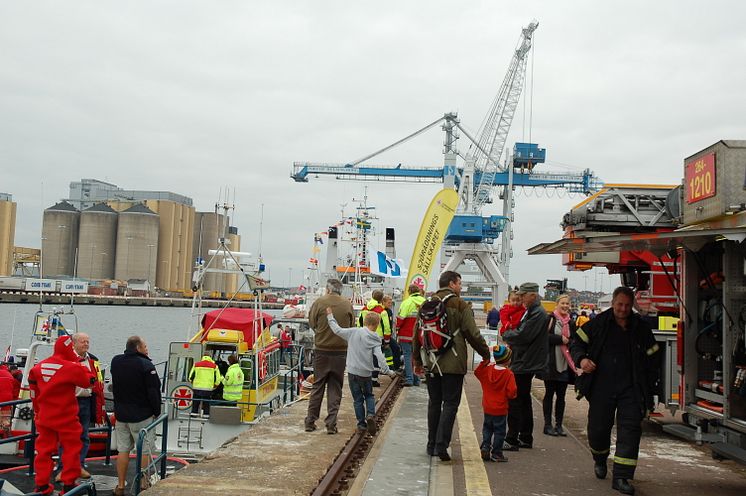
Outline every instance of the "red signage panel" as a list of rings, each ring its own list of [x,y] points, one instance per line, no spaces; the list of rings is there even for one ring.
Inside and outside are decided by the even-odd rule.
[[[715,158],[715,153],[711,153],[685,164],[685,192],[686,202],[691,204],[716,195]]]

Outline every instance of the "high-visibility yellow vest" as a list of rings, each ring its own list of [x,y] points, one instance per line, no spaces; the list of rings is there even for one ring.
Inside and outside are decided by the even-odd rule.
[[[197,390],[212,391],[215,387],[221,383],[222,377],[214,361],[208,356],[203,356],[201,361],[195,363],[190,372],[189,377],[192,382],[193,388]]]
[[[223,390],[223,399],[227,401],[240,401],[242,397],[242,392],[244,380],[244,374],[238,363],[237,363],[230,366],[226,372],[223,382],[224,387]]]

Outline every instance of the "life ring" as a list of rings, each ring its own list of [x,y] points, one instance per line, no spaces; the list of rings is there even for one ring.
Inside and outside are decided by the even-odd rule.
[[[269,370],[269,366],[265,351],[260,351],[258,355],[258,367],[259,381],[263,381],[267,377]]]

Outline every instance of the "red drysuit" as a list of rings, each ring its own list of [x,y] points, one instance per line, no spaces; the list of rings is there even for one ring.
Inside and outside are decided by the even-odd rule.
[[[63,446],[63,461],[62,482],[66,485],[73,485],[76,478],[80,476],[81,469],[79,456],[82,445],[81,437],[82,429],[78,419],[78,405],[75,394],[75,387],[89,388],[95,379],[93,374],[80,364],[72,346],[71,336],[60,336],[55,343],[53,355],[34,366],[29,375],[29,382],[35,415],[36,430],[39,434],[36,441],[35,478],[36,486],[41,489],[49,484],[53,468],[52,456],[56,451],[58,444]]]

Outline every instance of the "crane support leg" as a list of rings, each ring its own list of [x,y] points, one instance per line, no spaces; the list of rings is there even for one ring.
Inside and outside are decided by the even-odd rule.
[[[467,259],[473,260],[486,280],[492,288],[492,295],[493,305],[498,306],[506,299],[509,287],[507,282],[495,260],[496,254],[492,248],[485,244],[462,244],[447,249],[452,250],[452,255],[448,260],[443,270],[450,270],[457,271],[458,267]]]

